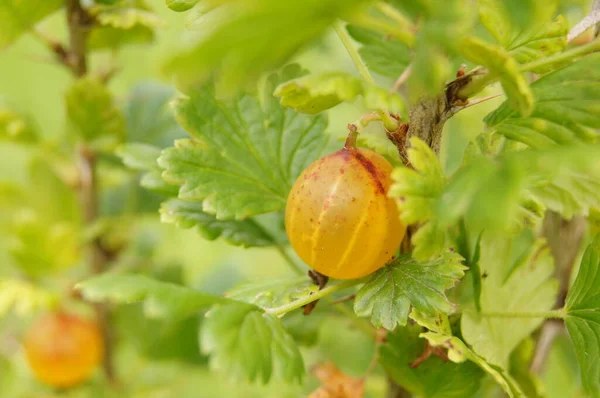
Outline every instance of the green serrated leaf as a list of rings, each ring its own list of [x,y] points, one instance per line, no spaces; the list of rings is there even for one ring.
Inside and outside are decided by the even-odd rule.
[[[126,166],[134,170],[144,171],[141,177],[140,185],[145,188],[152,191],[170,196],[176,196],[178,192],[178,187],[165,182],[161,176],[162,172],[158,165],[157,160],[161,152],[159,148],[151,145],[138,143],[130,143],[121,145],[116,149],[115,153],[123,162]]]
[[[530,88],[523,74],[519,71],[517,62],[505,51],[501,47],[489,44],[475,37],[467,37],[461,41],[461,46],[464,56],[471,61],[484,66],[488,68],[491,74],[498,76],[505,93],[508,98],[507,103],[520,114],[527,117],[532,112],[534,104],[534,97]]]
[[[514,111],[505,103],[485,118],[485,123],[497,132],[512,140],[516,140],[532,147],[545,147],[557,144],[562,145],[575,142],[597,142],[597,135],[593,130],[600,128],[600,119],[597,105],[600,101],[600,74],[598,66],[600,62],[600,54],[592,54],[570,65],[545,76],[530,85],[536,101],[533,111],[529,117],[522,117]]]
[[[572,339],[581,369],[582,378],[585,389],[594,396],[600,395],[600,364],[595,358],[599,356],[600,337],[600,235],[597,235],[594,240],[587,248],[582,259],[576,279],[567,295],[565,308],[566,312],[565,323]]]
[[[137,85],[132,89],[127,98],[123,111],[126,119],[127,133],[127,140],[131,142],[136,142],[149,144],[162,148],[172,145],[174,140],[185,137],[186,133],[176,121],[169,104],[176,94],[175,90],[170,86],[165,85],[153,82],[145,82]]]
[[[407,326],[387,335],[387,340],[380,350],[380,362],[391,378],[405,389],[415,396],[427,398],[461,398],[474,396],[479,388],[483,373],[477,366],[470,362],[459,364],[444,361],[436,357],[431,357],[414,369],[410,364],[414,360],[423,352],[425,342],[419,338],[420,327],[415,326]]]
[[[95,16],[95,20],[101,25],[108,26],[118,29],[125,30],[131,29],[136,26],[144,26],[150,28],[162,27],[166,24],[158,15],[154,13],[146,6],[144,1],[138,0],[129,0],[127,1],[121,1],[112,5],[97,5],[91,8],[91,13]]]
[[[58,300],[58,296],[33,283],[24,280],[14,279],[0,279],[0,319],[12,311],[18,316],[27,316],[39,310],[48,310],[57,304]]]
[[[192,8],[197,4],[199,0],[166,0],[166,5],[172,10],[177,12],[181,12],[186,11]]]
[[[467,214],[475,229],[500,230],[513,230],[524,222],[518,218],[530,198],[535,199],[535,205],[530,210],[535,214],[540,203],[568,218],[576,214],[587,214],[590,208],[600,205],[600,170],[596,161],[600,153],[600,148],[596,145],[581,146],[573,145],[570,146],[557,146],[542,150],[534,150],[530,149],[504,154],[495,159],[480,158],[459,170],[453,177],[438,202],[436,216],[441,225],[448,226]]]
[[[139,302],[144,302],[144,312],[148,318],[165,318],[182,319],[218,303],[226,303],[231,301],[220,296],[203,293],[187,287],[170,283],[157,281],[142,275],[113,274],[108,273],[78,283],[76,287],[88,301],[96,302],[109,301],[116,304],[129,304]]]
[[[406,255],[399,257],[374,274],[368,281],[357,293],[354,305],[354,310],[358,316],[369,317],[373,325],[391,330],[398,325],[406,325],[409,312],[411,306],[421,312],[433,315],[438,312],[449,313],[453,312],[455,308],[445,295],[445,291],[451,287],[464,276],[465,267],[461,265],[462,259],[457,253],[448,252],[438,258],[425,263],[420,263]]]
[[[98,50],[116,50],[126,45],[143,44],[151,43],[155,37],[153,29],[142,25],[137,25],[125,30],[110,26],[99,26],[92,29],[88,37],[88,48],[93,51]]]
[[[543,318],[511,318],[489,317],[484,313],[510,313],[522,311],[548,311],[553,307],[559,284],[552,278],[553,272],[553,261],[549,250],[542,241],[537,241],[522,254],[516,263],[509,268],[512,242],[508,239],[485,236],[481,242],[480,266],[482,275],[481,306],[481,314],[469,309],[464,312],[461,321],[461,328],[464,339],[471,345],[474,351],[483,357],[490,363],[495,364],[507,369],[511,352],[528,336],[543,323]]]
[[[517,382],[513,379],[507,371],[499,366],[488,363],[485,359],[478,355],[466,346],[460,339],[449,334],[445,334],[433,332],[421,333],[419,336],[426,339],[433,347],[442,347],[448,349],[448,358],[455,363],[463,364],[467,360],[473,363],[490,375],[509,397],[514,398],[524,398],[525,396]]]
[[[552,20],[558,2],[554,0],[549,1],[543,0],[527,0],[518,2],[514,1],[509,2],[497,0],[478,0],[478,7],[480,19],[483,24],[493,36],[495,40],[513,56],[518,63],[526,63],[562,51],[566,46],[567,42],[566,37],[568,29],[565,19],[561,16]],[[543,70],[536,70],[536,72],[543,72]],[[527,22],[522,24],[522,20]]]
[[[289,107],[300,113],[316,114],[345,102],[353,101],[359,95],[363,96],[365,107],[372,110],[379,109],[398,114],[404,112],[404,103],[400,96],[366,82],[362,79],[343,72],[332,72],[324,74],[304,76],[281,84],[275,90],[274,95],[280,98],[283,106]]]
[[[328,137],[323,134],[327,122],[323,117],[299,115],[290,109],[282,108],[271,94],[273,89],[280,81],[278,75],[272,75],[260,94],[264,101],[249,95],[243,95],[232,101],[221,101],[216,99],[212,90],[205,88],[191,92],[189,98],[179,100],[174,106],[178,121],[192,135],[194,139],[176,141],[176,146],[163,151],[158,163],[165,169],[163,176],[168,182],[181,185],[179,199],[204,202],[204,210],[214,214],[220,220],[235,218],[239,220],[247,217],[282,209],[285,205],[291,186],[299,174],[326,149]],[[285,69],[281,75],[297,75],[300,71],[297,66]]]
[[[258,77],[264,72],[280,66],[308,42],[318,37],[337,19],[348,15],[367,2],[363,0],[307,0],[300,2],[282,2],[278,0],[258,0],[250,2],[239,0],[208,0],[199,4],[205,12],[194,24],[194,28],[201,32],[193,43],[170,59],[164,67],[167,72],[176,74],[182,82],[201,82],[211,77],[212,71],[217,71],[219,86],[229,91],[236,91],[246,83]]]
[[[408,158],[412,168],[400,167],[393,170],[392,177],[394,182],[389,191],[390,197],[396,198],[402,221],[407,224],[423,223],[432,219],[435,214],[435,204],[437,199],[443,191],[446,181],[439,159],[427,144],[414,136],[410,141],[410,147],[407,152]]]
[[[293,277],[295,278],[275,279],[266,281],[262,280],[245,282],[236,286],[225,293],[226,297],[256,305],[266,310],[278,307],[287,304],[304,297],[309,296],[320,289],[309,278],[303,277]]]
[[[3,0],[0,4],[0,39],[0,49],[4,49],[22,35],[34,27],[39,22],[46,17],[61,8],[64,4],[64,0]]]
[[[389,191],[389,196],[396,199],[402,221],[407,225],[419,223],[423,224],[412,238],[412,242],[415,247],[413,255],[416,259],[425,260],[438,255],[446,250],[447,236],[446,230],[440,227],[435,218],[436,204],[443,191],[446,181],[439,159],[427,144],[413,136],[410,142],[410,147],[407,152],[408,159],[413,168],[400,167],[395,168],[391,176],[394,182]]]
[[[293,339],[282,326],[281,322],[277,317],[264,313],[253,305],[240,303],[217,306],[210,311],[201,329],[201,345],[204,352],[211,355],[211,365],[217,368],[227,370],[230,375],[244,375],[251,381],[259,380],[266,384],[275,373],[288,382],[300,382],[305,372],[303,359]]]
[[[68,120],[77,138],[86,142],[98,149],[111,149],[125,137],[125,124],[123,116],[117,107],[109,90],[97,79],[90,77],[85,77],[76,81],[68,90],[65,97]]]
[[[381,75],[393,78],[398,78],[408,65],[410,61],[410,49],[398,40],[381,33],[374,32],[357,26],[349,25],[346,28],[352,38],[362,44],[359,50],[361,56],[370,70]]]
[[[277,244],[277,240],[257,222],[256,218],[249,218],[242,220],[218,220],[215,216],[204,212],[202,202],[185,201],[178,199],[170,199],[160,205],[161,221],[174,224],[181,228],[196,228],[199,233],[207,240],[214,240],[221,237],[231,244],[245,247],[270,246]]]

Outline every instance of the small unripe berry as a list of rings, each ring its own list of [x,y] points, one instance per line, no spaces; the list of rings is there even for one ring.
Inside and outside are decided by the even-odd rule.
[[[76,385],[88,379],[96,367],[102,361],[104,350],[104,345],[101,332],[96,324],[73,315],[62,313],[52,313],[44,316],[36,321],[29,329],[24,340],[24,345],[28,362],[34,374],[41,382],[56,388],[68,388]]]
[[[385,158],[370,150],[359,148],[346,147],[311,164],[300,176],[295,183],[288,198],[286,209],[286,230],[291,244],[299,256],[310,266],[322,274],[339,279],[355,279],[369,274],[380,268],[391,259],[403,239],[406,229],[401,223],[395,201],[387,197],[387,192],[390,185],[392,166]]]

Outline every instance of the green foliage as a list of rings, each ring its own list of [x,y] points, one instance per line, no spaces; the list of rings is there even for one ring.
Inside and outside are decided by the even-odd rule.
[[[446,232],[439,227],[435,217],[436,203],[443,190],[446,183],[446,179],[440,163],[432,150],[422,141],[415,137],[411,139],[409,148],[407,152],[407,156],[412,168],[404,167],[399,167],[394,170],[392,176],[394,183],[390,188],[389,195],[395,199],[403,222],[408,225],[415,224],[423,224],[413,237],[412,242],[415,247],[413,254],[416,259],[424,260],[439,254],[445,249],[446,239]]]
[[[410,60],[410,55],[409,48],[397,39],[381,33],[379,33],[355,26],[349,25],[347,29],[352,38],[362,44],[359,50],[360,55],[365,61],[369,70],[388,77],[397,78],[405,69],[408,65]]]
[[[578,360],[581,367],[583,384],[587,391],[593,395],[600,395],[600,364],[596,359],[600,344],[600,236],[596,236],[593,242],[587,248],[583,257],[576,279],[567,296],[565,308],[566,312],[565,322],[574,345]]]
[[[107,150],[111,149],[125,137],[125,122],[122,114],[115,104],[112,95],[100,81],[91,77],[87,77],[78,80],[70,87],[65,97],[68,121],[73,130],[76,140],[80,140],[90,144],[94,148]]]
[[[361,79],[345,73],[332,72],[321,75],[311,75],[295,79],[281,84],[275,91],[274,95],[281,98],[281,104],[291,108],[300,113],[316,114],[333,107],[343,102],[350,102],[361,94],[366,108],[373,110],[384,110],[395,114],[404,113],[404,104],[401,97],[382,88],[373,85]]]
[[[519,71],[517,62],[507,53],[501,47],[488,44],[481,40],[473,37],[470,37],[463,40],[461,44],[465,57],[470,60],[478,64],[485,66],[489,69],[489,73],[498,77],[508,98],[507,103],[520,114],[524,116],[530,115],[532,111],[534,99],[530,88],[523,74]]]
[[[0,139],[7,139],[20,142],[31,143],[35,142],[37,139],[37,133],[31,121],[26,117],[11,107],[4,104],[0,101]]]
[[[170,101],[175,97],[176,92],[172,87],[152,82],[145,82],[137,85],[130,92],[124,104],[123,111],[126,120],[127,140],[131,142],[148,144],[163,148],[171,145],[175,139],[186,137],[186,131],[177,123],[169,106]]]
[[[517,313],[525,308],[529,311],[547,311],[553,307],[558,288],[556,281],[551,279],[553,272],[553,262],[548,249],[544,247],[544,243],[539,241],[528,247],[523,253],[519,253],[517,260],[511,263],[511,248],[516,245],[509,239],[484,236],[481,242],[481,253],[479,262],[482,274],[487,276],[481,280],[481,313],[476,312],[473,308],[465,311],[461,320],[462,334],[466,342],[470,344],[474,351],[491,363],[508,370],[509,357],[512,351],[543,322],[543,318],[503,318],[486,316],[485,313]]]
[[[257,77],[263,72],[280,66],[308,42],[317,38],[339,17],[349,15],[367,1],[363,0],[308,0],[300,2],[282,2],[278,0],[259,0],[251,2],[240,0],[206,0],[196,5],[205,11],[202,15],[202,32],[193,43],[169,60],[166,65],[166,70],[176,74],[181,80],[196,83],[210,77],[212,70],[218,70],[219,85],[231,91]]]
[[[303,297],[309,296],[317,291],[318,287],[309,279],[305,277],[295,277],[297,278],[273,279],[266,281],[261,280],[245,282],[234,287],[226,292],[225,296],[232,299],[242,301],[259,306],[264,309],[272,309],[292,302]]]
[[[100,276],[85,280],[76,286],[86,299],[93,302],[99,302],[108,301],[113,303],[130,304],[144,301],[144,313],[151,318],[159,318],[182,319],[194,314],[215,304],[229,302],[225,298],[200,292],[193,289],[171,283],[157,281],[142,275],[113,274],[107,273]]]
[[[480,158],[472,161],[454,175],[438,201],[436,214],[440,222],[446,226],[456,222],[461,216],[467,216],[472,222],[475,229],[503,230],[514,228],[515,223],[521,223],[523,201],[531,197],[551,209],[558,211],[565,217],[570,217],[574,214],[586,214],[591,207],[597,206],[600,202],[600,189],[597,184],[599,170],[596,163],[600,148],[595,145],[583,146],[558,146],[542,150],[525,150],[504,154],[496,159]]]
[[[297,75],[300,70],[296,67],[283,69],[281,75],[272,75],[258,93],[263,100],[253,96],[242,95],[231,101],[222,101],[215,98],[214,91],[208,87],[195,89],[189,93],[189,98],[180,98],[174,106],[178,121],[189,131],[193,139],[176,141],[176,147],[164,150],[158,162],[165,170],[163,176],[168,182],[181,185],[178,198],[185,200],[201,201],[205,212],[212,214],[221,220],[234,218],[240,220],[250,216],[282,209],[285,205],[288,193],[297,176],[326,149],[328,138],[323,134],[326,124],[324,117],[296,115],[292,110],[282,108],[271,94],[277,84]]]
[[[215,307],[209,313],[202,327],[201,338],[201,344],[203,351],[211,355],[211,365],[219,369],[227,369],[229,374],[237,375],[242,372],[252,381],[259,380],[266,384],[274,374],[278,375],[288,382],[301,381],[305,371],[302,357],[293,339],[286,331],[277,317],[264,313],[254,306],[246,304],[229,304]]]
[[[0,281],[0,319],[12,311],[19,316],[27,316],[36,311],[42,310],[46,310],[53,307],[57,302],[57,296],[53,293],[33,283],[17,279],[8,279],[2,278]]]
[[[172,223],[181,228],[195,228],[205,239],[214,240],[221,237],[229,243],[233,245],[246,247],[269,246],[279,244],[278,237],[274,236],[261,225],[259,217],[248,218],[243,220],[219,220],[214,216],[203,211],[203,206],[201,202],[187,201],[176,199],[170,199],[162,203],[160,211],[162,222]]]
[[[381,363],[393,380],[412,394],[420,397],[435,398],[460,398],[474,396],[479,388],[483,372],[471,362],[467,362],[459,364],[444,361],[436,357],[431,357],[414,369],[410,364],[414,360],[423,352],[425,340],[419,338],[420,327],[412,325],[403,328],[399,328],[392,333],[388,334],[387,341],[380,349]]]
[[[63,6],[63,0],[4,0],[0,6],[0,25],[2,28],[0,31],[0,50],[4,49],[22,35],[30,30],[39,22],[49,15],[58,10]]]
[[[192,8],[197,4],[199,0],[166,0],[166,5],[171,9],[174,11],[181,12],[186,11]]]
[[[532,114],[528,117],[521,116],[504,104],[485,118],[486,124],[494,129],[497,133],[535,148],[543,148],[559,144],[563,145],[580,142],[587,143],[596,142],[596,133],[592,130],[600,127],[600,120],[597,115],[596,104],[599,99],[597,87],[600,86],[600,74],[596,68],[600,55],[592,54],[570,65],[545,76],[532,83],[531,88],[536,101]]]
[[[376,272],[364,286],[357,293],[354,306],[355,311],[358,316],[369,316],[373,325],[391,330],[398,325],[406,325],[411,304],[415,309],[428,314],[434,314],[439,311],[450,314],[455,308],[445,295],[445,291],[455,285],[464,275],[465,267],[461,265],[462,258],[454,252],[444,254],[438,258],[425,263],[418,262],[406,255],[400,257]]]
[[[520,2],[512,1],[508,2],[496,0],[478,0],[478,7],[481,21],[498,43],[507,50],[512,57],[519,63],[526,63],[562,51],[566,46],[567,25],[565,20],[561,15],[552,20],[558,1],[529,0]],[[544,72],[542,69],[535,72]]]
[[[125,165],[131,169],[143,172],[140,182],[141,186],[147,189],[170,196],[176,196],[178,191],[177,187],[166,182],[162,177],[162,171],[158,165],[157,160],[160,154],[160,149],[151,145],[138,143],[128,143],[120,146],[116,149],[115,154],[120,157]]]

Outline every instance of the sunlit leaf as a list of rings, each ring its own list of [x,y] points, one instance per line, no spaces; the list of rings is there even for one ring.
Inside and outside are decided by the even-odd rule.
[[[565,322],[575,348],[581,369],[583,383],[586,390],[594,396],[600,394],[600,364],[596,359],[600,348],[600,235],[598,235],[585,251],[576,279],[568,293],[565,306],[566,314]]]
[[[458,254],[450,252],[428,262],[418,262],[406,255],[398,258],[376,272],[358,292],[355,300],[354,309],[357,315],[370,318],[373,325],[391,330],[398,325],[406,325],[411,305],[416,309],[427,314],[433,314],[437,312],[452,313],[455,308],[445,295],[445,291],[455,285],[464,275],[465,267],[461,264],[462,258]]]
[[[46,17],[61,8],[64,4],[64,0],[3,0],[0,4],[0,39],[0,49],[5,48],[22,35],[34,27],[39,22]]]
[[[175,105],[176,116],[180,124],[192,135],[192,139],[176,141],[175,147],[164,150],[158,162],[165,170],[163,176],[168,182],[180,185],[179,199],[203,202],[203,210],[214,215],[219,219],[243,219],[250,216],[283,209],[291,186],[299,174],[326,149],[328,137],[323,134],[327,121],[321,116],[299,115],[291,109],[283,108],[271,94],[275,86],[282,80],[287,80],[300,72],[299,67],[291,67],[284,70],[281,75],[272,75],[259,94],[264,100],[248,95],[243,95],[231,101],[217,100],[213,91],[207,86],[189,93],[190,97],[179,99]]]

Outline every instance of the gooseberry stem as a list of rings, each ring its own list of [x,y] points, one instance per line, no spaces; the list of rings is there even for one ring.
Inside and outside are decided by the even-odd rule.
[[[344,290],[364,282],[361,278],[354,280],[349,280],[333,285],[329,286],[310,295],[284,305],[266,310],[265,312],[279,317],[284,315],[287,313],[300,308],[312,302],[323,298],[339,291]]]
[[[357,127],[353,124],[348,124],[348,128],[350,131],[346,139],[344,146],[345,149],[350,150],[356,150],[356,140],[357,142],[358,131]]]

